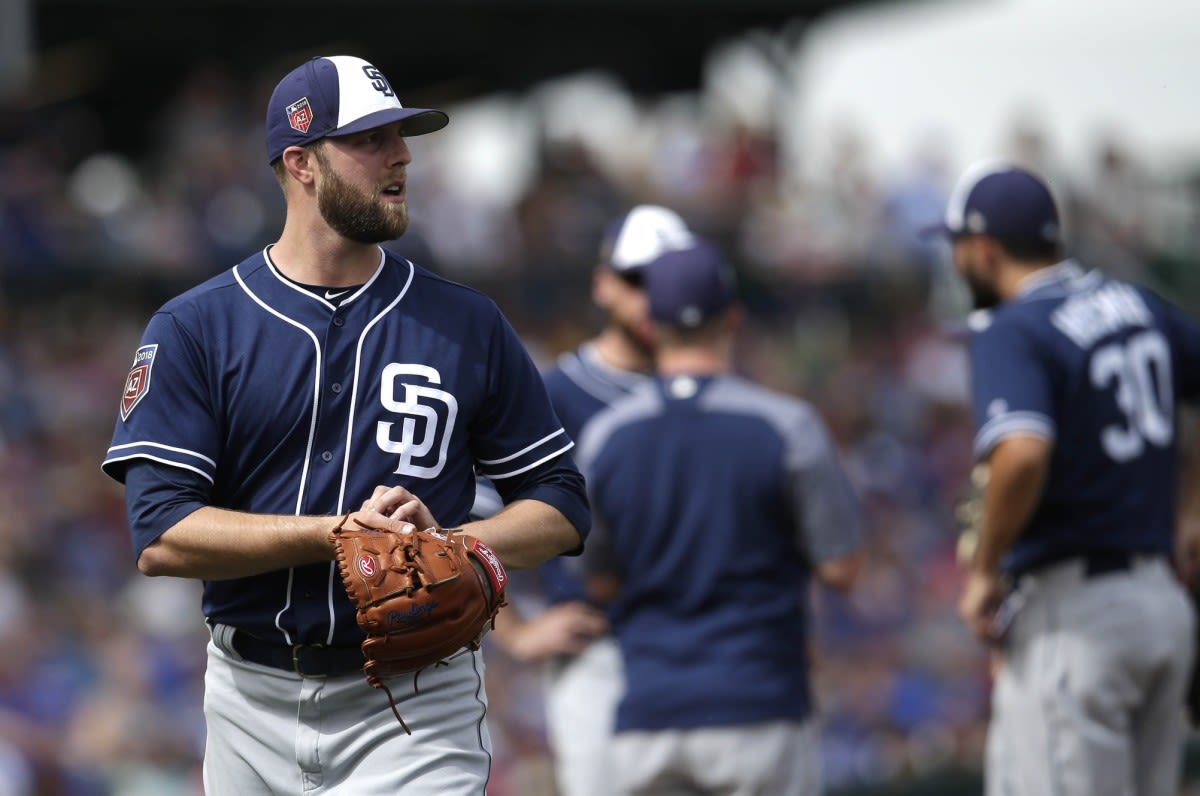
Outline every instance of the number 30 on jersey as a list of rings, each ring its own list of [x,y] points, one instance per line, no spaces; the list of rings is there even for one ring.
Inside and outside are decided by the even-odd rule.
[[[1174,438],[1173,415],[1173,388],[1170,353],[1167,343],[1158,331],[1146,330],[1120,341],[1098,347],[1091,358],[1090,377],[1094,387],[1104,390],[1115,386],[1116,403],[1124,416],[1124,422],[1106,426],[1101,432],[1101,443],[1106,453],[1114,460],[1122,463],[1141,456],[1147,444],[1162,448],[1169,446]]]

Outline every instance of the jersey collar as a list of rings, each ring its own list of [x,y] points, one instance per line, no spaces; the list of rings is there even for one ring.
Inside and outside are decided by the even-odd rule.
[[[1061,287],[1068,283],[1083,277],[1085,273],[1081,266],[1073,259],[1068,259],[1051,266],[1037,270],[1023,278],[1018,284],[1015,297],[1019,299],[1027,297],[1046,288],[1055,287]]]
[[[594,342],[590,340],[581,344],[578,349],[578,355],[580,360],[593,374],[606,379],[611,382],[620,385],[627,390],[632,388],[648,380],[648,375],[635,371],[631,371],[616,367],[605,361],[596,349]]]

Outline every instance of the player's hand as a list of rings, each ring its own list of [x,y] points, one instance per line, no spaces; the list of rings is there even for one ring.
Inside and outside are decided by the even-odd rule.
[[[993,644],[1000,640],[1001,631],[996,624],[997,613],[1005,596],[1006,591],[999,574],[970,570],[958,606],[959,614],[975,637],[986,643]]]
[[[1200,519],[1188,517],[1181,522],[1176,538],[1175,548],[1175,565],[1177,574],[1181,582],[1186,586],[1193,589],[1200,586]]]
[[[362,510],[368,514],[379,514],[395,523],[387,523],[387,528],[402,533],[409,533],[434,527],[440,527],[430,511],[420,499],[402,486],[377,486],[374,490],[372,496],[363,503]]]
[[[556,605],[530,619],[522,621],[519,627],[513,629],[508,647],[512,655],[519,660],[533,662],[541,661],[556,655],[578,655],[595,639],[608,633],[609,627],[604,614],[582,601],[573,601]]]

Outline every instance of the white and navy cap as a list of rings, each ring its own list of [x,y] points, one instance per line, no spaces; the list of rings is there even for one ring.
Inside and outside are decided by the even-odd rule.
[[[692,244],[684,248],[665,251],[647,265],[644,278],[650,317],[657,322],[684,328],[694,328],[715,317],[733,304],[736,298],[736,280],[732,268],[717,248],[706,240],[694,239]]]
[[[1007,162],[991,160],[976,164],[965,171],[950,194],[943,222],[925,231],[956,237],[979,234],[1004,242],[1057,244],[1062,242],[1062,229],[1056,202],[1047,183],[1030,171]]]
[[[347,135],[402,120],[404,136],[414,136],[434,132],[446,126],[449,117],[441,110],[403,107],[389,82],[375,66],[355,56],[340,55],[314,58],[288,73],[276,86],[269,101],[266,122],[266,145],[269,163],[274,162],[287,147],[307,145],[325,137]]]
[[[670,209],[656,205],[644,204],[636,206],[610,224],[601,246],[601,258],[616,272],[625,275],[637,274],[651,261],[664,252],[688,246],[695,242],[695,237],[681,217]]]

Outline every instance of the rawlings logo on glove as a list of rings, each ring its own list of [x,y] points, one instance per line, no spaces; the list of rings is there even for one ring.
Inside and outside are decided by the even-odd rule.
[[[508,577],[497,555],[479,540],[466,534],[436,528],[407,534],[341,525],[333,530],[329,536],[336,549],[336,561],[348,596],[357,607],[357,622],[366,635],[361,647],[366,659],[363,669],[369,684],[386,692],[393,711],[406,732],[410,732],[382,678],[418,671],[443,662],[464,648],[477,651],[499,608],[505,605],[504,592]]]

